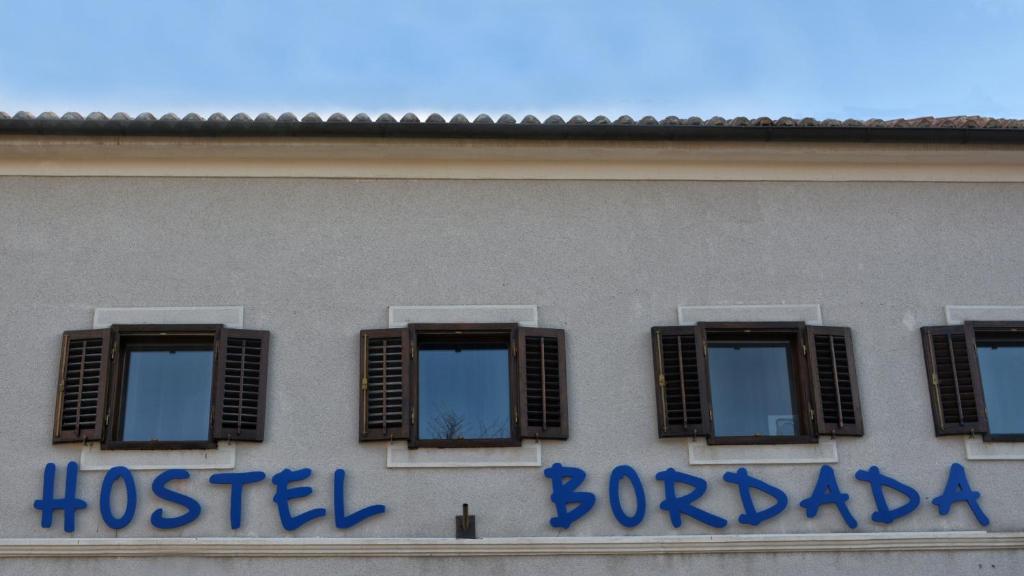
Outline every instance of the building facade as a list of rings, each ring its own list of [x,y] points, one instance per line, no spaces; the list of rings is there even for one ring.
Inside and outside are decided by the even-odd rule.
[[[0,115],[0,292],[4,462],[0,477],[0,573],[93,573],[136,568],[147,573],[537,573],[542,571],[808,574],[843,570],[901,574],[1019,574],[1024,544],[1024,391],[1016,332],[1024,325],[1024,123],[971,118],[865,123],[770,121],[523,121],[313,118],[30,117]],[[198,396],[184,387],[189,353],[196,357]]]

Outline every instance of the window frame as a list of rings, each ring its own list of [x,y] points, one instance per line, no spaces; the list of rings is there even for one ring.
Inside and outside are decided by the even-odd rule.
[[[805,444],[817,443],[819,436],[815,431],[815,415],[806,358],[807,352],[805,322],[698,322],[695,329],[698,352],[697,365],[705,402],[705,414],[708,424],[706,430],[706,440],[709,445],[750,445]],[[799,431],[795,436],[719,436],[715,434],[715,424],[708,359],[708,346],[723,343],[755,345],[769,343],[785,342],[788,346],[787,357],[794,415]]]
[[[519,325],[514,323],[412,323],[408,325],[410,360],[408,367],[409,371],[409,388],[410,402],[408,444],[410,448],[426,447],[435,448],[514,447],[521,445],[518,384],[519,380],[517,356],[518,336]],[[421,413],[419,401],[419,341],[421,336],[429,336],[432,341],[436,337],[443,342],[446,337],[452,341],[471,339],[474,334],[480,336],[497,336],[508,343],[509,379],[509,412],[510,438],[478,439],[459,439],[447,440],[420,439],[418,417]]]
[[[219,342],[223,325],[215,324],[191,325],[111,325],[112,355],[106,412],[105,432],[101,444],[102,450],[174,450],[211,449],[217,447],[217,441],[214,437],[215,414],[217,410],[217,389],[219,360]],[[206,349],[213,351],[210,409],[208,416],[207,440],[185,441],[126,441],[119,439],[123,432],[125,395],[127,391],[127,374],[129,353],[138,350],[169,350],[174,349],[191,350]]]
[[[968,350],[968,360],[973,380],[976,384],[975,391],[979,412],[979,425],[984,427],[984,431],[981,435],[984,442],[1024,442],[1024,432],[1007,434],[993,434],[990,430],[984,384],[982,379],[977,347],[979,341],[984,342],[999,339],[1024,345],[1024,322],[1002,321],[964,321],[965,338]]]

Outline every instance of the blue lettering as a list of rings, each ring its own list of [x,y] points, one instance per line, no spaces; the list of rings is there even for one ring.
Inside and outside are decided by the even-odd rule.
[[[633,468],[627,465],[621,465],[612,470],[609,481],[609,495],[612,512],[618,522],[625,527],[635,527],[644,519],[646,508],[646,502],[644,490],[639,476]],[[628,479],[632,485],[636,501],[636,509],[633,516],[627,516],[621,507],[620,496],[620,483],[623,478]]]
[[[235,473],[218,473],[210,476],[209,483],[217,485],[230,485],[231,489],[230,496],[230,524],[232,529],[237,529],[241,526],[243,503],[243,493],[245,485],[259,482],[265,479],[266,475],[261,471],[251,471],[253,472]]]
[[[185,512],[176,517],[166,518],[163,507],[155,510],[151,516],[151,522],[154,527],[161,529],[172,529],[184,526],[192,522],[198,518],[201,512],[200,503],[194,499],[181,493],[167,488],[166,484],[175,480],[184,480],[190,477],[189,471],[182,469],[170,469],[160,474],[153,480],[152,491],[157,497],[185,508]]]
[[[348,516],[345,515],[344,493],[345,473],[344,469],[336,469],[334,476],[334,500],[335,522],[336,527],[340,529],[346,529],[352,527],[370,517],[377,514],[381,514],[385,512],[385,506],[379,504],[366,507]]]
[[[835,505],[849,528],[853,529],[857,527],[858,523],[849,510],[846,504],[850,497],[839,489],[834,472],[831,466],[823,465],[820,470],[816,485],[810,497],[800,502],[800,506],[806,509],[807,518],[814,518],[817,514],[820,507],[827,504]]]
[[[585,471],[579,468],[562,466],[559,462],[544,470],[544,475],[551,480],[552,488],[551,500],[554,504],[556,509],[556,516],[550,519],[550,526],[557,528],[568,528],[591,510],[596,500],[593,493],[575,490],[582,484],[586,477]],[[575,504],[572,510],[568,509],[570,504]]]
[[[727,525],[727,520],[691,505],[705,493],[708,484],[703,478],[676,471],[672,467],[656,474],[656,479],[664,483],[665,498],[660,504],[660,508],[668,512],[672,525],[677,528],[682,527],[682,516],[686,515],[714,528],[721,528]],[[676,484],[684,484],[694,488],[688,494],[681,496],[676,496]]]
[[[129,525],[134,518],[137,501],[136,487],[133,476],[128,468],[122,466],[118,466],[110,469],[105,476],[101,487],[100,498],[100,509],[102,518],[106,525],[115,530],[122,529]],[[117,480],[121,480],[125,486],[126,496],[125,510],[120,517],[115,517],[111,509],[110,497],[114,484]]]
[[[722,478],[727,482],[736,484],[739,490],[744,511],[737,519],[739,523],[755,526],[781,513],[788,506],[788,498],[782,490],[761,480],[750,476],[745,468],[740,468],[735,472],[726,472]],[[750,490],[752,488],[756,489],[775,499],[775,504],[764,510],[759,511],[754,504]]]
[[[34,502],[34,507],[41,511],[41,526],[49,529],[52,525],[53,512],[60,509],[64,515],[64,531],[71,534],[75,529],[75,515],[77,510],[87,508],[87,503],[83,500],[76,497],[76,491],[78,468],[77,462],[69,461],[66,470],[64,498],[55,498],[54,491],[56,468],[55,463],[48,463],[44,470],[44,485],[42,498]]]
[[[873,466],[866,470],[858,470],[855,474],[856,479],[870,483],[877,510],[871,516],[872,521],[880,523],[889,524],[901,517],[908,515],[918,507],[920,500],[918,492],[911,487],[881,473],[877,466]],[[883,490],[884,486],[902,493],[908,500],[905,504],[895,509],[890,509]]]
[[[980,492],[972,490],[966,476],[966,472],[961,464],[953,463],[950,468],[946,486],[942,495],[931,500],[938,508],[940,515],[947,515],[950,511],[953,504],[962,501],[967,502],[976,519],[983,526],[989,525],[989,520],[979,505]]]
[[[272,477],[272,481],[276,488],[274,501],[277,505],[282,526],[286,531],[294,531],[306,523],[315,519],[326,515],[326,508],[315,508],[307,511],[297,516],[292,516],[289,505],[290,500],[306,497],[312,493],[313,489],[308,486],[289,488],[288,484],[306,479],[311,475],[311,470],[307,468],[292,471],[286,468]]]

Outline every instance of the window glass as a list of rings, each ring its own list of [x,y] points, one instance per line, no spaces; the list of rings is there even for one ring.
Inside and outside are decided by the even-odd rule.
[[[708,344],[708,371],[713,411],[714,435],[722,437],[735,436],[795,436],[798,432],[794,416],[789,361],[789,346],[783,343],[773,344]]]
[[[978,361],[989,425],[989,433],[994,434],[1024,434],[1024,344],[986,344],[979,342],[977,346]]]
[[[212,377],[213,373],[213,350],[144,351],[129,351],[122,433],[122,441],[202,441],[209,440]]]
[[[418,438],[425,440],[492,439],[511,438],[509,363],[509,347],[507,342],[479,343],[420,343],[418,357],[418,392],[419,414],[417,418]]]

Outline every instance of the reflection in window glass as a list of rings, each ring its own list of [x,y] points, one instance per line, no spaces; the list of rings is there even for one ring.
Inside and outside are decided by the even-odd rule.
[[[122,436],[123,441],[209,441],[209,426],[213,365],[213,350],[180,350],[176,351],[130,351],[128,361]]]
[[[989,433],[994,434],[1024,434],[1024,345],[988,345],[979,343],[977,349],[979,366],[989,425]]]
[[[793,409],[792,391],[788,360],[788,344],[742,345],[710,344],[708,348],[708,365],[713,413],[714,435],[719,437],[738,436],[796,436],[797,432]]]
[[[509,351],[507,343],[496,343],[487,345],[447,346],[436,345],[420,346],[418,357],[418,392],[419,414],[417,420],[419,438],[426,440],[497,439],[511,438],[510,410]]]

